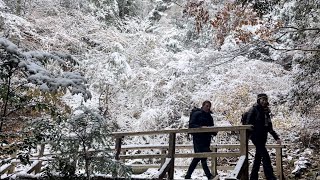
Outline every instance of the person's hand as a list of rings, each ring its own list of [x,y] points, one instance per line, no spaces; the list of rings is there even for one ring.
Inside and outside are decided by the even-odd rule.
[[[281,145],[282,141],[281,143],[281,139],[278,139],[277,142],[277,144]]]

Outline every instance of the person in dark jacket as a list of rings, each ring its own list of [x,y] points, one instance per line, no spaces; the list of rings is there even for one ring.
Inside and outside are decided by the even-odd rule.
[[[256,148],[256,151],[253,164],[252,170],[250,176],[250,180],[258,180],[258,174],[261,162],[262,160],[263,165],[264,173],[267,180],[275,180],[276,178],[273,171],[269,154],[266,148],[266,144],[268,135],[269,132],[277,142],[279,144],[281,144],[281,140],[277,134],[273,129],[271,120],[270,116],[270,112],[268,100],[268,95],[264,94],[258,94],[257,99],[257,103],[253,105],[249,111],[246,121],[247,124],[253,125],[253,130],[250,134],[250,138]]]
[[[203,101],[201,109],[196,108],[192,110],[190,117],[189,124],[189,128],[198,128],[214,126],[213,119],[211,115],[212,112],[210,110],[211,106],[211,102],[209,101]],[[193,138],[194,151],[195,153],[204,152],[211,152],[210,148],[211,138],[212,135],[216,135],[216,133],[194,133],[192,134]],[[201,161],[202,167],[208,179],[213,179],[213,176],[210,171],[207,164],[207,158],[193,158],[193,159],[190,165],[186,174],[185,179],[190,179],[192,174],[196,167],[199,162],[200,161]]]

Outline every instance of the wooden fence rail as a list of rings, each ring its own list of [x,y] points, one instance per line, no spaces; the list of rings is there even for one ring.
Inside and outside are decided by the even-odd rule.
[[[209,128],[187,129],[180,129],[157,131],[135,132],[118,132],[112,133],[116,141],[115,147],[110,147],[115,150],[116,154],[115,159],[123,161],[126,159],[153,159],[160,158],[161,164],[149,164],[145,165],[141,164],[137,165],[132,165],[132,167],[145,168],[157,168],[159,169],[158,173],[153,176],[152,179],[162,179],[165,177],[168,179],[174,179],[174,168],[187,168],[187,166],[181,166],[175,165],[175,158],[207,157],[211,159],[211,171],[217,178],[217,170],[233,170],[228,177],[230,179],[248,179],[248,150],[255,147],[248,144],[247,131],[251,129],[251,126],[231,126],[229,127],[217,127]],[[211,145],[212,152],[204,153],[180,153],[176,150],[193,149],[193,144],[176,144],[176,134],[181,133],[190,133],[213,132],[218,132],[220,131],[234,131],[239,132],[240,144],[215,144]],[[169,140],[168,144],[156,145],[122,145],[128,136],[156,135],[159,134],[169,134]],[[39,173],[44,161],[47,154],[44,154],[44,149],[45,145],[44,144],[39,147],[38,155],[36,155],[31,159],[32,165],[25,171],[28,173]],[[267,148],[276,148],[276,171],[279,179],[283,180],[282,161],[282,151],[283,145],[267,145]],[[240,157],[236,165],[237,166],[218,166],[217,161],[217,157]],[[4,165],[0,167],[0,176],[5,173],[10,174],[14,173],[16,165],[20,161],[14,160],[10,164]],[[156,149],[160,150],[161,154],[137,154],[129,155],[125,152],[132,150],[146,150],[149,149]],[[231,152],[225,152],[225,149],[236,149],[239,151]],[[11,159],[15,159],[15,154],[13,154]]]
[[[30,167],[26,170],[26,173],[30,174],[34,172],[35,174],[40,173],[42,165],[42,159],[41,159],[44,155],[45,144],[41,144],[38,153],[39,151],[38,155],[37,155],[31,159],[30,159],[32,163]],[[14,174],[16,165],[19,163],[20,163],[20,161],[16,159],[17,153],[17,151],[13,151],[15,152],[11,155],[11,162],[10,164],[6,164],[0,167],[0,176],[6,173],[9,174]],[[35,158],[37,159],[34,159]]]
[[[175,158],[205,157],[237,157],[244,156],[245,158],[243,161],[241,170],[241,179],[248,179],[249,175],[248,170],[248,131],[251,130],[252,126],[247,125],[243,126],[216,127],[195,128],[189,129],[178,129],[155,131],[133,132],[118,132],[112,133],[115,139],[116,157],[114,158],[118,160],[122,159],[134,157],[132,155],[126,156],[128,155],[121,155],[122,150],[122,143],[125,137],[130,136],[156,135],[163,134],[169,134],[169,143],[168,152],[165,156],[161,155],[138,155],[133,158],[149,158],[151,157],[162,158],[166,157],[171,159],[170,167],[163,168],[163,163],[159,170],[165,171],[160,174],[167,173],[167,179],[174,179],[174,170]],[[195,153],[176,153],[176,133],[193,133],[216,132],[220,131],[224,131],[239,132],[240,143],[238,152],[217,152]],[[216,173],[216,170],[212,172]],[[218,174],[213,174],[216,176]]]
[[[162,145],[124,145],[121,149],[120,160],[133,159],[152,159],[161,158],[164,162],[166,155],[169,145],[160,144]],[[213,155],[209,157],[211,161],[211,168],[212,174],[217,174],[217,170],[232,170],[235,166],[218,166],[217,161],[217,157],[237,157],[240,155],[236,152],[230,152],[230,154],[226,155],[220,152],[220,153]],[[279,175],[283,174],[282,165],[282,149],[285,148],[285,145],[273,144],[267,144],[265,148],[272,149],[276,149],[276,166],[273,168],[276,169],[276,173],[279,177]],[[233,149],[239,149],[240,144],[213,144],[209,147],[213,152],[217,153],[218,150]],[[162,162],[161,164],[131,164],[131,166],[139,171],[150,168],[157,168],[161,167]],[[135,154],[127,155],[128,151],[132,151],[133,150],[158,150],[162,153],[158,154]],[[193,150],[193,144],[176,144],[176,150]],[[188,168],[188,165],[175,165],[175,168],[184,168],[184,169]],[[195,155],[188,153],[185,157],[198,157],[202,155]],[[256,147],[252,144],[249,144],[248,149],[253,149]],[[177,158],[181,158],[183,153],[174,155]],[[205,157],[208,157],[208,154],[206,154]],[[113,149],[116,147],[110,147]],[[279,179],[283,179],[280,176]]]
[[[255,147],[252,145],[248,145],[247,133],[251,128],[251,126],[230,126],[228,127],[218,127],[186,129],[180,129],[157,131],[133,132],[119,132],[113,133],[116,140],[115,150],[116,152],[116,159],[120,160],[131,159],[150,159],[161,158],[161,164],[133,165],[133,167],[148,168],[154,167],[159,168],[162,175],[166,169],[167,171],[167,179],[172,179],[174,178],[172,173],[175,168],[188,168],[185,166],[175,166],[174,163],[175,158],[205,157],[211,158],[211,170],[214,175],[217,175],[217,169],[226,170],[234,170],[227,176],[231,179],[248,179],[249,174],[248,157],[248,150]],[[211,145],[212,152],[204,153],[178,153],[171,150],[170,159],[172,161],[171,168],[168,168],[168,163],[164,168],[164,160],[169,157],[168,149],[177,149],[175,150],[184,149],[192,149],[194,145],[175,144],[175,137],[177,133],[190,133],[213,132],[218,132],[220,131],[228,131],[239,132],[240,144],[221,144]],[[160,134],[170,134],[169,143],[166,145],[136,145],[132,146],[128,145],[122,146],[122,142],[129,136],[157,135]],[[267,148],[276,148],[276,170],[278,178],[281,180],[283,179],[282,160],[282,151],[283,145],[266,145]],[[217,166],[217,157],[240,157],[236,166]],[[157,149],[161,150],[161,154],[140,154],[126,155],[126,151],[134,150],[153,149]],[[218,152],[218,149],[240,149],[236,152]],[[158,179],[162,179],[160,175]]]

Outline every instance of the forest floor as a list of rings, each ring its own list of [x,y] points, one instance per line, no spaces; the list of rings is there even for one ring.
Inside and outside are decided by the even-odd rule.
[[[284,150],[283,160],[283,168],[286,179],[292,179],[315,180],[319,180],[320,178],[320,139],[320,135],[312,135],[314,136],[309,138],[311,139],[315,139],[309,142],[309,147],[305,147],[301,141],[299,143],[295,143],[287,146]],[[317,141],[314,140],[317,139]]]

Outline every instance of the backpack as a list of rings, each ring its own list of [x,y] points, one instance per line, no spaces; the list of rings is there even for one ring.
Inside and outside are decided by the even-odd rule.
[[[189,120],[189,126],[188,126],[190,129],[190,124],[191,118],[194,113],[198,111],[201,111],[201,108],[194,107],[191,111],[190,113]]]
[[[246,125],[249,124],[245,121],[247,121],[247,116],[248,118],[249,111],[244,112],[241,116],[241,123],[242,125]]]
[[[257,110],[255,106],[252,107],[248,110],[242,114],[241,119],[241,124],[244,125],[249,125],[249,122],[247,122],[247,118],[250,111],[255,111],[256,113]],[[256,115],[258,115],[257,113]]]
[[[189,119],[189,128],[192,128],[190,126],[191,118],[194,113],[198,111],[201,111],[201,108],[194,107],[191,111]],[[214,136],[218,135],[217,134],[217,132],[212,132],[211,134]],[[188,139],[190,139],[189,135],[193,133],[189,133],[188,133]]]

